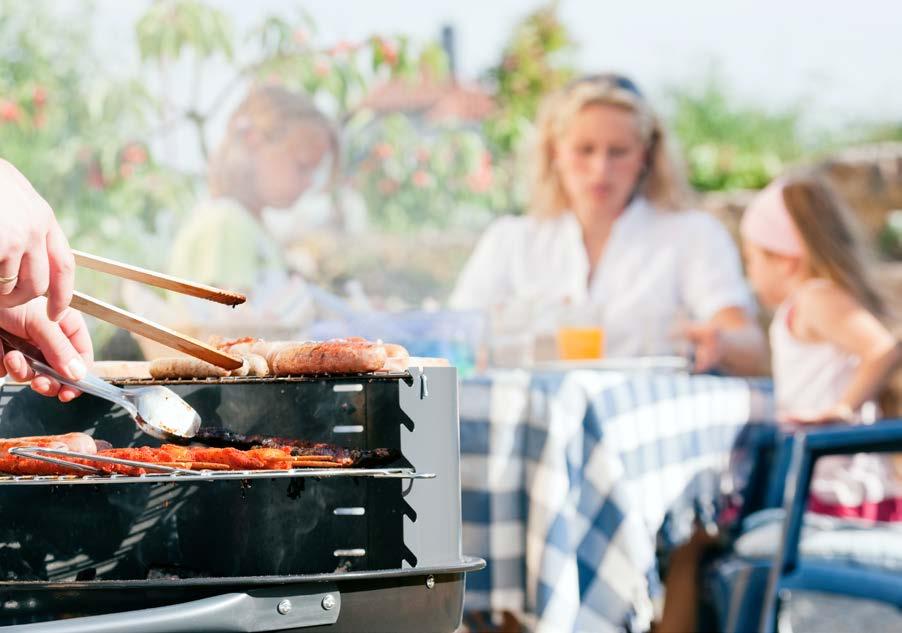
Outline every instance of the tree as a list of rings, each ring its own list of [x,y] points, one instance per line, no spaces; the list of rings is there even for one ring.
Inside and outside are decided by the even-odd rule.
[[[570,58],[576,47],[566,28],[557,16],[557,2],[555,1],[529,15],[514,28],[511,38],[505,47],[499,64],[488,71],[487,76],[493,82],[498,111],[487,123],[486,132],[496,149],[497,154],[507,156],[517,150],[519,143],[534,121],[540,101],[548,93],[562,86],[573,77],[574,73]]]
[[[160,216],[167,210],[179,210],[192,195],[191,180],[157,164],[148,147],[153,101],[137,80],[111,79],[87,41],[92,25],[87,4],[77,7],[68,15],[50,15],[37,4],[0,0],[0,154],[19,168],[54,209],[73,247],[146,265],[159,265]],[[82,290],[101,293],[110,291],[114,282],[109,277],[88,275],[78,281]]]

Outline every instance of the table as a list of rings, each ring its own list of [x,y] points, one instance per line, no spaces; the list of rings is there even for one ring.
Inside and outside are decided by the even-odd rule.
[[[675,544],[687,539],[698,510],[713,507],[721,493],[734,445],[755,436],[744,432],[752,420],[772,420],[772,392],[769,381],[673,373],[590,371],[546,372],[500,370],[461,381],[460,397],[463,552],[487,559],[486,570],[468,576],[465,608],[469,611],[511,612],[537,632],[647,630],[652,616],[652,596],[660,589],[655,556],[657,537],[666,519],[668,538]]]

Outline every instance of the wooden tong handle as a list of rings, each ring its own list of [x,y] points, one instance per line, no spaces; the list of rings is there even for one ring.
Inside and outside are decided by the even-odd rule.
[[[239,305],[246,301],[246,297],[239,293],[225,290],[126,264],[73,249],[76,264],[84,267],[113,275],[122,278],[196,297],[231,306]]]
[[[241,367],[243,363],[241,359],[224,353],[198,340],[88,296],[75,291],[70,306],[83,312],[139,335],[143,336],[227,370],[233,370]]]

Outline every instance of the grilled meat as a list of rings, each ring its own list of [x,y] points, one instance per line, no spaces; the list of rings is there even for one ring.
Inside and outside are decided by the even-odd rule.
[[[383,466],[398,460],[401,456],[399,451],[385,448],[367,449],[346,448],[324,443],[319,443],[303,440],[258,434],[241,434],[219,427],[201,427],[192,440],[212,446],[250,449],[255,447],[274,448],[290,448],[291,455],[295,457],[305,457],[314,460],[318,458],[334,461],[348,467],[374,467]]]
[[[73,434],[0,440],[0,472],[21,475],[83,475],[84,472],[58,464],[9,454],[8,449],[15,446],[31,446],[73,450],[133,461],[194,470],[282,470],[294,468],[339,468],[384,466],[401,458],[397,450],[381,449],[364,450],[340,447],[324,443],[262,435],[246,435],[232,432],[222,428],[206,427],[199,430],[194,439],[209,446],[184,446],[173,444],[165,444],[158,448],[147,447],[109,448],[106,442],[99,441],[96,449],[91,438],[83,434]],[[137,476],[158,471],[142,467],[98,461],[87,458],[55,456],[60,459],[93,467],[104,473]],[[92,443],[89,447],[85,438]]]
[[[59,475],[84,474],[83,471],[68,468],[64,466],[35,459],[17,456],[8,452],[10,448],[21,447],[36,447],[92,453],[96,452],[96,445],[91,437],[83,433],[71,433],[63,435],[36,436],[5,439],[0,439],[0,472],[18,475]],[[79,461],[71,457],[69,461]]]

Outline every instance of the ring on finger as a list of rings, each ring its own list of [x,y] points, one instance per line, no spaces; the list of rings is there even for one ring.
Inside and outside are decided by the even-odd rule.
[[[10,277],[4,277],[0,276],[0,285],[4,285],[9,284],[15,282],[18,278],[18,274],[17,274]]]

